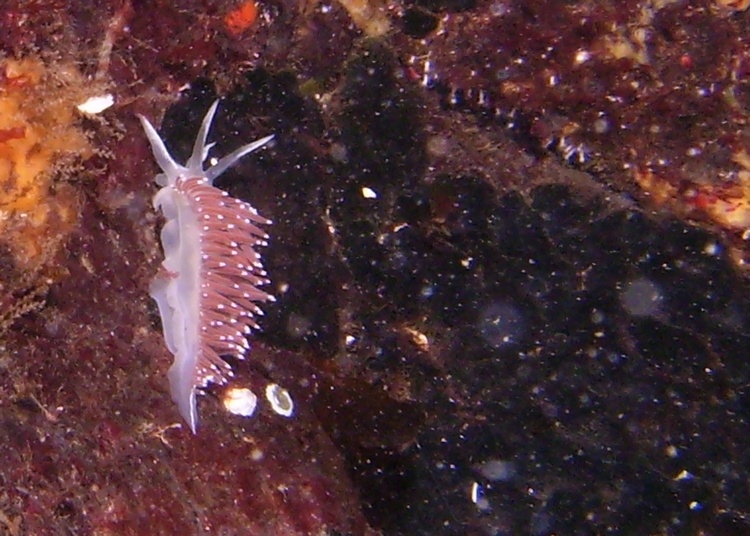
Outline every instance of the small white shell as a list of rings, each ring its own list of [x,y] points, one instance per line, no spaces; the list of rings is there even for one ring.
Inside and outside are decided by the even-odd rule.
[[[292,416],[294,408],[294,404],[290,394],[287,390],[276,384],[272,383],[266,387],[265,394],[267,399],[271,405],[273,411],[281,416],[288,417]]]
[[[257,405],[257,397],[250,389],[244,388],[231,388],[226,391],[222,402],[224,406],[230,413],[246,417],[251,417],[255,412]]]

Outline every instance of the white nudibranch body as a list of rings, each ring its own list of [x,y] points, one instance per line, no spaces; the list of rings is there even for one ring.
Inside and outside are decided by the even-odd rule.
[[[168,152],[163,141],[148,120],[140,115],[140,119],[162,173],[156,176],[156,182],[161,188],[154,197],[154,207],[161,210],[166,221],[160,234],[165,257],[161,270],[151,285],[150,294],[157,303],[167,347],[174,356],[174,361],[168,373],[171,395],[194,434],[197,428],[196,390],[211,382],[224,383],[232,376],[231,368],[221,355],[232,355],[241,359],[249,348],[246,337],[252,329],[259,329],[254,317],[263,314],[256,302],[274,301],[274,297],[259,288],[269,283],[256,247],[266,245],[269,236],[257,226],[271,223],[246,202],[233,198],[213,185],[214,180],[243,156],[267,144],[274,136],[269,136],[238,148],[205,171],[202,165],[214,143],[206,144],[209,128],[218,106],[217,100],[207,112],[197,136],[191,156],[184,165],[177,164]]]

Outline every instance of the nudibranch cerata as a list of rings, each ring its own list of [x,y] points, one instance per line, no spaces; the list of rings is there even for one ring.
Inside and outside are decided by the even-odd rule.
[[[242,359],[249,348],[246,336],[254,329],[259,329],[254,317],[264,314],[256,303],[274,301],[274,297],[260,288],[270,283],[256,248],[267,245],[268,235],[258,226],[271,224],[250,204],[230,196],[213,185],[214,180],[242,157],[266,145],[274,136],[268,136],[240,147],[205,170],[203,164],[213,143],[206,144],[209,129],[218,105],[216,100],[207,112],[197,135],[192,154],[183,166],[175,162],[159,135],[148,120],[140,115],[140,119],[162,173],[156,176],[156,182],[161,188],[153,199],[154,208],[161,210],[166,221],[161,231],[161,240],[165,258],[159,273],[151,284],[150,293],[157,304],[167,347],[175,357],[168,374],[171,394],[181,414],[195,434],[197,427],[196,389],[206,387],[210,382],[225,383],[232,374],[231,366],[221,357],[229,355]],[[271,404],[283,408],[282,415],[291,414],[292,401],[285,389],[278,387]]]

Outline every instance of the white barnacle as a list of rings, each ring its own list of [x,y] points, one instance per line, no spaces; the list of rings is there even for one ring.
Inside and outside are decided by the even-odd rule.
[[[277,384],[273,383],[267,385],[265,391],[266,398],[271,405],[273,411],[278,414],[285,417],[289,417],[293,414],[294,404],[292,399],[288,391]]]
[[[245,417],[251,417],[255,412],[257,405],[257,397],[250,389],[244,388],[230,388],[225,392],[222,402],[226,410],[233,414]]]

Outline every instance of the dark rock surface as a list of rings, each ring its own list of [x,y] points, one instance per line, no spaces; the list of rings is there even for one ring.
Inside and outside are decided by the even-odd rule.
[[[718,194],[741,180],[735,156],[746,143],[746,14],[708,3],[617,4],[578,2],[420,2],[386,5],[393,31],[379,40],[363,37],[339,4],[263,3],[257,23],[239,36],[223,28],[227,7],[217,2],[62,3],[42,0],[10,7],[0,20],[0,45],[7,55],[37,54],[49,62],[76,57],[83,73],[115,95],[115,107],[81,122],[100,151],[63,180],[76,188],[80,203],[79,224],[53,265],[62,273],[44,292],[44,306],[18,318],[0,334],[0,523],[9,534],[467,535],[746,534],[750,528],[750,444],[747,353],[750,298],[738,230],[697,209],[688,189]],[[268,308],[248,361],[235,364],[237,386],[256,373],[288,386],[295,400],[295,417],[286,420],[264,408],[251,420],[227,413],[220,400],[225,389],[212,387],[199,400],[202,424],[196,437],[183,425],[167,391],[169,356],[147,288],[162,258],[156,237],[160,223],[151,206],[155,165],[134,114],[150,116],[179,160],[189,154],[197,126],[211,101],[223,97],[212,138],[217,156],[273,131],[276,142],[229,171],[217,184],[275,221],[264,257],[278,301]],[[659,199],[628,172],[665,154],[673,164],[660,180]],[[648,64],[611,56],[616,28],[628,31],[624,41],[643,44]],[[588,151],[585,160],[553,143],[562,133]],[[629,127],[596,129],[599,111]],[[0,293],[23,274],[3,267]],[[736,78],[696,103],[696,90]],[[434,61],[434,77],[422,86],[425,53]],[[496,73],[520,92],[496,92]],[[704,150],[690,159],[676,156],[697,143]],[[570,58],[585,48],[593,57],[579,65]],[[101,51],[108,30],[113,44],[108,56]],[[475,99],[486,90],[490,106]]]

